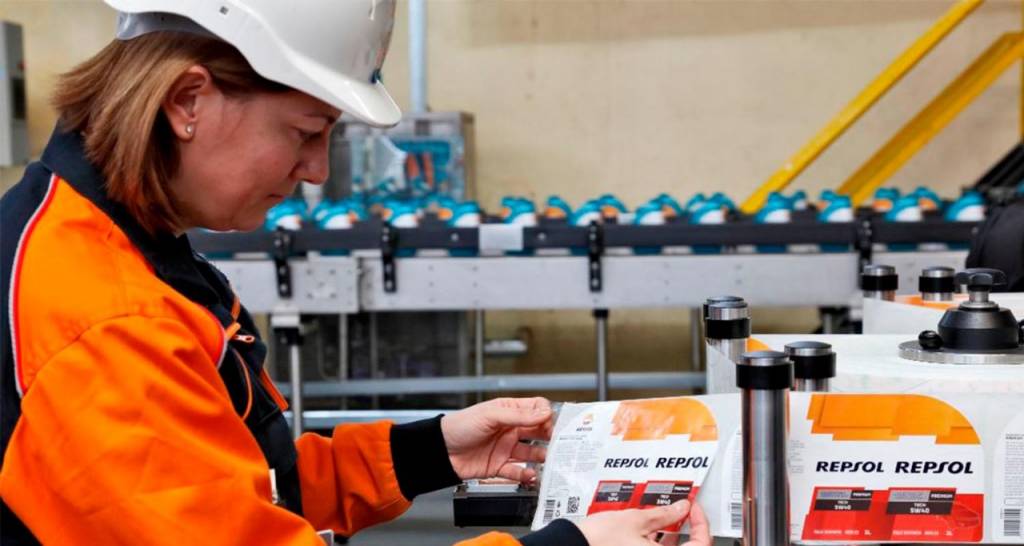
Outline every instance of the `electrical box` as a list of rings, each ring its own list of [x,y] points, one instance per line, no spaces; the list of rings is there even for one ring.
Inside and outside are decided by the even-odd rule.
[[[29,158],[27,115],[27,103],[23,37],[22,27],[16,24],[0,20],[0,166],[22,165],[28,162]]]

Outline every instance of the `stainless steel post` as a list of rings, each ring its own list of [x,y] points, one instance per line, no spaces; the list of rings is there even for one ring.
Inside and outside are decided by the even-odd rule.
[[[288,347],[289,351],[289,380],[291,392],[290,403],[290,408],[293,417],[292,424],[293,437],[297,439],[303,433],[303,382],[301,370],[301,359],[300,348],[302,341],[301,318],[297,309],[290,306],[278,306],[270,315],[270,326],[280,343]]]
[[[291,402],[290,407],[293,418],[292,429],[294,438],[298,439],[304,431],[303,396],[303,383],[301,375],[301,368],[300,349],[298,343],[293,343],[289,345],[290,357],[290,372]]]
[[[830,388],[830,380],[836,375],[836,356],[830,344],[816,341],[801,341],[785,345],[785,353],[794,366],[794,381],[793,390],[804,392],[828,392]]]
[[[886,265],[876,265],[872,264],[864,267],[861,275],[860,282],[864,297],[871,299],[878,299],[890,301],[894,301],[896,292],[898,288],[898,277],[894,267]]]
[[[378,318],[377,313],[369,312],[369,368],[369,373],[370,379],[379,379],[379,345]],[[371,398],[371,409],[379,409],[379,396],[373,395]]]
[[[952,301],[955,290],[955,271],[953,268],[940,266],[938,267],[928,267],[923,270],[919,279],[919,290],[923,301]]]
[[[708,315],[705,326],[708,345],[719,350],[728,356],[731,361],[738,363],[746,349],[746,344],[750,334],[750,317],[749,308],[745,301],[741,299],[736,301],[723,301],[710,304],[708,308]]]
[[[705,324],[705,333],[708,351],[716,350],[722,353],[733,363],[739,363],[746,348],[751,329],[750,313],[748,305],[742,299],[734,297],[718,297],[716,301],[708,300]],[[709,366],[707,370],[707,392],[712,393],[731,391],[735,384],[732,367],[726,370],[719,368],[714,370]]]
[[[744,353],[741,363],[736,366],[737,386],[741,389],[742,409],[743,473],[743,537],[745,546],[788,546],[790,541],[789,489],[787,472],[788,412],[788,396],[793,377],[793,366],[784,353],[772,351]]]
[[[476,378],[484,376],[484,356],[485,334],[485,312],[482,310],[475,310],[474,325],[474,370]],[[481,402],[484,396],[482,392],[477,392],[476,401]]]
[[[338,380],[343,383],[349,380],[349,342],[348,315],[343,313],[339,315],[339,333],[338,349],[339,359]],[[340,402],[341,409],[347,409],[347,398],[343,397]]]
[[[694,308],[690,310],[690,329],[691,357],[690,370],[695,371],[701,371],[704,367],[704,347],[703,324],[705,317],[705,311],[699,308]]]
[[[607,309],[595,309],[593,313],[595,320],[596,354],[596,378],[597,398],[600,402],[608,400],[608,364],[607,360],[608,342],[608,321],[609,313]]]

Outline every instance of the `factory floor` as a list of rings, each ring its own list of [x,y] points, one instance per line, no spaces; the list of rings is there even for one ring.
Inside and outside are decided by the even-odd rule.
[[[445,490],[418,497],[409,511],[395,521],[362,531],[352,538],[349,544],[353,546],[392,546],[405,545],[428,546],[451,546],[459,541],[474,537],[492,530],[506,532],[518,537],[529,532],[528,528],[472,528],[460,529],[452,526],[452,490]],[[732,545],[734,541],[721,539],[715,542],[716,546]]]

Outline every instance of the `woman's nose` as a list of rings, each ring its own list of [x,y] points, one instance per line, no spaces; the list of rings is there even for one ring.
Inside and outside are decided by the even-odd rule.
[[[329,175],[329,159],[327,145],[317,151],[308,155],[299,163],[295,173],[295,178],[303,180],[317,185],[322,184],[326,181]]]

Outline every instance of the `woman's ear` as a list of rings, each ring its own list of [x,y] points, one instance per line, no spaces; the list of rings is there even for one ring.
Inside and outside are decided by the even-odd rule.
[[[173,131],[180,140],[188,141],[192,139],[198,129],[200,115],[209,99],[213,98],[213,93],[217,92],[212,76],[206,68],[200,65],[194,65],[179,76],[172,85],[165,98],[162,107]]]

